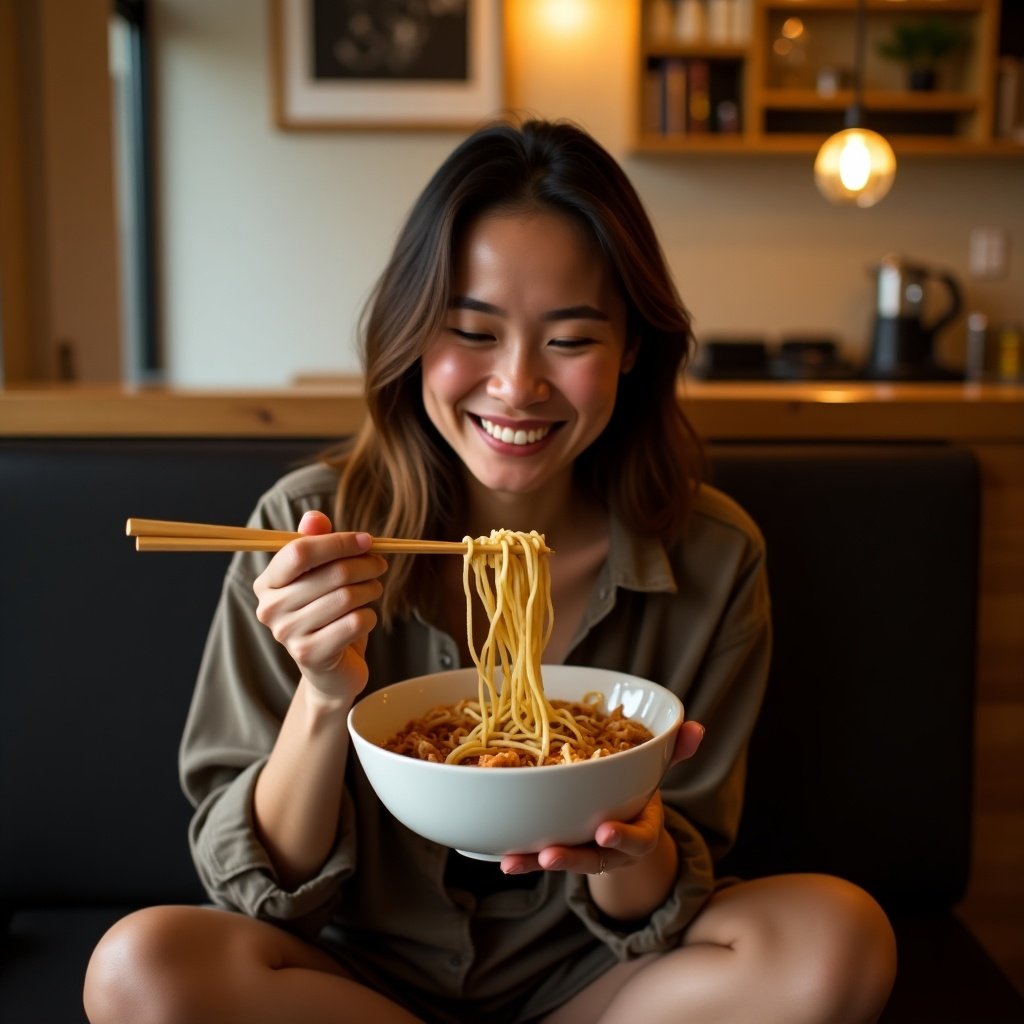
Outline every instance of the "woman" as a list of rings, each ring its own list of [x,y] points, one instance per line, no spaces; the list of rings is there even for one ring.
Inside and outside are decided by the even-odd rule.
[[[725,884],[713,869],[738,827],[747,741],[759,708],[771,650],[762,537],[737,505],[700,481],[700,447],[676,400],[675,384],[691,348],[691,327],[639,198],[616,162],[585,133],[565,123],[485,126],[455,149],[416,202],[369,305],[363,328],[369,421],[355,441],[327,463],[291,473],[263,498],[251,523],[306,534],[274,556],[236,556],[212,628],[182,747],[182,779],[196,809],[191,831],[194,859],[216,909],[159,906],[129,916],[105,935],[90,964],[84,998],[92,1024],[117,1021],[534,1021],[707,1021],[862,1022],[876,1019],[891,988],[895,956],[891,928],[870,896],[837,878],[800,875]],[[386,813],[350,762],[344,718],[361,691],[469,661],[459,559],[385,560],[367,551],[371,534],[459,539],[499,527],[540,531],[558,552],[551,565],[555,626],[544,661],[612,667],[656,680],[683,697],[690,714],[662,789],[634,822],[603,822],[591,843],[479,864],[406,832]]]

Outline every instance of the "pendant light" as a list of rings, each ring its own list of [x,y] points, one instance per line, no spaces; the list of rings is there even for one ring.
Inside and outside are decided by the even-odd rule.
[[[873,206],[888,193],[894,181],[896,170],[895,155],[888,141],[878,133],[861,127],[866,27],[865,0],[857,0],[855,73],[853,103],[846,113],[846,128],[826,139],[819,150],[814,165],[815,183],[825,199],[838,204],[854,204],[863,208]]]

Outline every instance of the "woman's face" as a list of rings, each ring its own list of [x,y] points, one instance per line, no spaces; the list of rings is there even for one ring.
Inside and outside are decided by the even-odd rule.
[[[474,478],[492,491],[529,494],[556,480],[568,480],[573,461],[600,435],[612,416],[620,375],[631,367],[634,354],[626,342],[626,307],[599,247],[582,227],[566,216],[547,212],[485,214],[472,223],[463,237],[453,268],[452,297],[445,325],[428,344],[422,359],[423,400],[428,416]]]

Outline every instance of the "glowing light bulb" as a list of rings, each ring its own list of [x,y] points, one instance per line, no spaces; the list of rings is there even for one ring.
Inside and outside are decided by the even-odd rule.
[[[838,163],[838,171],[841,183],[848,190],[852,192],[860,192],[867,183],[871,173],[871,159],[866,145],[860,136],[850,136],[846,140],[840,153]]]
[[[863,208],[873,206],[890,191],[895,177],[896,167],[895,156],[889,143],[879,134],[862,128],[849,128],[828,138],[818,152],[814,167],[815,179],[819,191],[831,202],[854,204]]]
[[[586,9],[585,0],[547,0],[543,10],[544,18],[549,28],[560,33],[572,33],[579,30],[586,21]]]

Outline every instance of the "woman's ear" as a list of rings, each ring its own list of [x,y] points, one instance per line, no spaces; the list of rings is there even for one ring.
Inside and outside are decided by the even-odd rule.
[[[635,335],[627,339],[620,367],[620,373],[623,375],[627,374],[633,369],[639,352],[640,344],[640,337]]]

